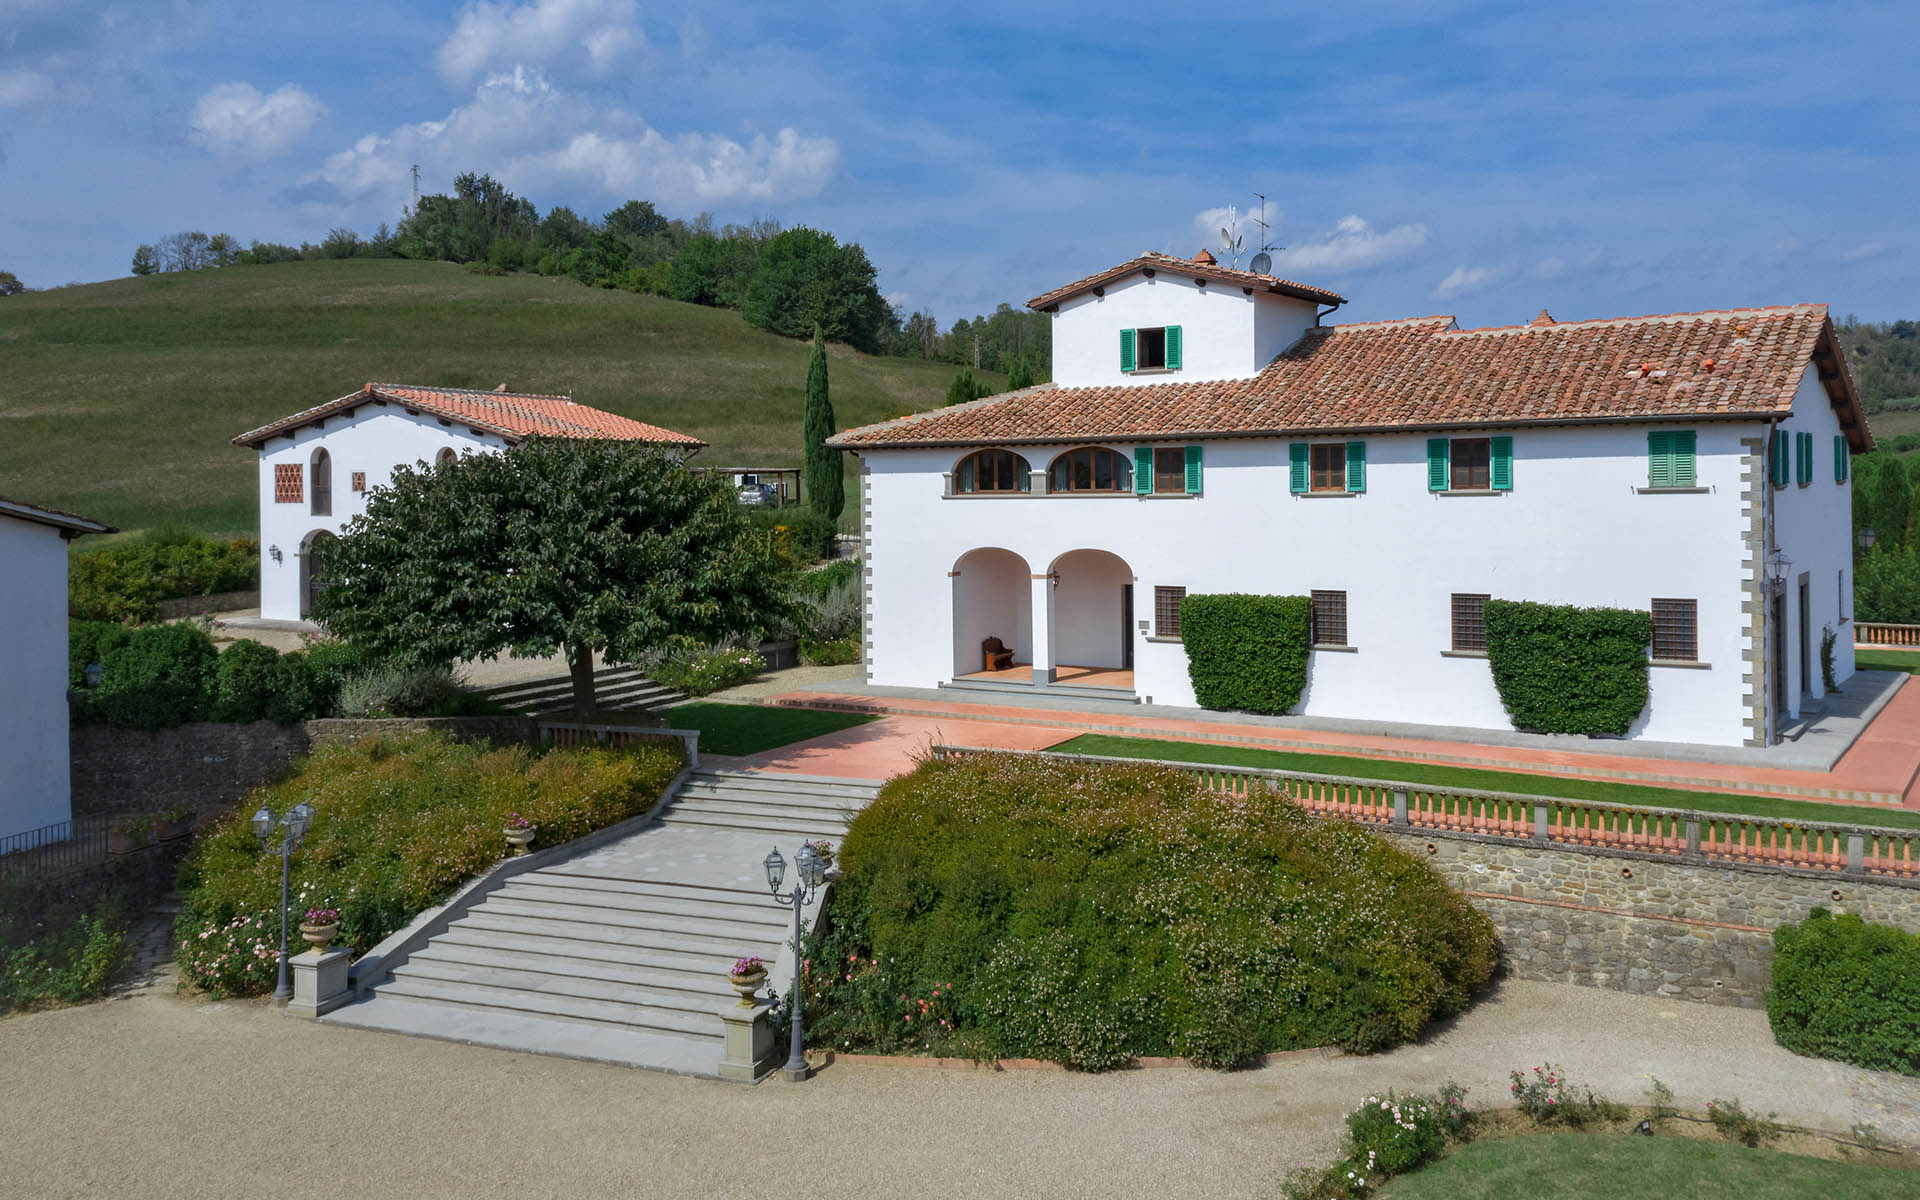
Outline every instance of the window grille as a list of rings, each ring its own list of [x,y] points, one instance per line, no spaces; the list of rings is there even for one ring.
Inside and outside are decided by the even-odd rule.
[[[1654,598],[1651,603],[1653,631],[1652,657],[1657,660],[1690,662],[1698,660],[1697,600],[1692,599],[1668,599]]]
[[[1484,594],[1453,594],[1452,599],[1452,649],[1457,652],[1484,653],[1487,647],[1484,614],[1485,603],[1491,596]]]
[[[1155,590],[1155,628],[1157,636],[1176,638],[1181,637],[1180,606],[1188,590],[1184,587],[1157,586]]]

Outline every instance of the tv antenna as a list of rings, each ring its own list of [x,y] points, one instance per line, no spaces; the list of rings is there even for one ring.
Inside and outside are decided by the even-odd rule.
[[[1266,198],[1264,194],[1256,192],[1254,194],[1259,201],[1259,214],[1255,221],[1260,229],[1260,248],[1250,262],[1249,267],[1252,272],[1258,274],[1270,274],[1272,269],[1271,251],[1285,248],[1273,244],[1267,239],[1271,228],[1265,217]]]

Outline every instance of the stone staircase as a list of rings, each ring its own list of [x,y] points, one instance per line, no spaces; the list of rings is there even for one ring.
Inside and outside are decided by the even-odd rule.
[[[595,707],[605,711],[642,711],[654,709],[686,699],[683,694],[655,683],[631,665],[598,668],[595,675]],[[535,717],[572,712],[572,682],[569,675],[558,675],[475,689],[511,712]]]
[[[775,844],[790,862],[803,839],[841,840],[851,818],[878,791],[878,782],[701,769],[691,773],[654,822],[627,837],[514,876],[454,917],[446,930],[390,968],[369,997],[322,1018],[328,1022],[711,1076],[716,1074],[722,1051],[719,1009],[736,998],[724,976],[735,959],[754,954],[775,965],[790,935],[792,914],[769,896],[761,862]]]

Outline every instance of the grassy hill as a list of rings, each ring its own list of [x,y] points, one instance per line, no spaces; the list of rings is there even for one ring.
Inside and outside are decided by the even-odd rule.
[[[483,277],[452,264],[387,260],[304,262],[126,279],[11,297],[0,307],[0,494],[83,513],[132,530],[174,520],[210,533],[240,533],[256,528],[255,454],[229,444],[241,432],[377,381],[572,393],[577,401],[699,436],[711,444],[695,461],[719,465],[798,465],[807,346],[747,327],[738,313],[532,276]],[[915,360],[878,358],[830,346],[831,396],[842,428],[941,405],[954,368]]]

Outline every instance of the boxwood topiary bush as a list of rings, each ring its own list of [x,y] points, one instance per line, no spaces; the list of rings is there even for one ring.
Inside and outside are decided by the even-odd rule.
[[[157,729],[206,718],[211,707],[217,653],[205,630],[194,624],[173,623],[112,629],[99,637],[96,648],[102,668],[102,683],[88,694],[88,708],[106,723],[126,728]]]
[[[1488,658],[1495,686],[1516,729],[1555,733],[1625,735],[1644,710],[1648,699],[1648,648],[1651,638],[1651,615],[1634,610],[1551,605],[1493,599],[1484,606]]]
[[[1460,1010],[1495,967],[1492,925],[1420,861],[1354,824],[1315,820],[1277,791],[1231,796],[1205,790],[1194,776],[1169,768],[991,755],[929,762],[891,783],[854,821],[838,857],[843,874],[831,897],[828,923],[807,942],[807,1030],[821,1044],[846,1049],[1051,1059],[1079,1069],[1112,1069],[1143,1055],[1184,1055],[1202,1065],[1231,1068],[1269,1050],[1330,1044],[1367,1052],[1415,1037],[1431,1020]]]
[[[1866,923],[1857,915],[1834,916],[1817,906],[1802,923],[1779,926],[1773,933],[1775,954],[1766,1011],[1777,1043],[1796,1053],[1839,1060],[1871,1068],[1920,1075],[1920,936],[1890,926]]]
[[[1310,601],[1305,597],[1238,594],[1186,595],[1180,606],[1181,635],[1188,658],[1189,673],[1198,703],[1204,708],[1274,714],[1291,711],[1306,687],[1310,645]]]
[[[318,810],[306,838],[291,860],[292,919],[314,906],[340,909],[339,941],[363,953],[503,855],[503,820],[514,811],[538,825],[536,847],[562,843],[650,809],[679,769],[679,754],[657,746],[629,750],[492,748],[483,743],[456,744],[434,733],[324,747],[285,780],[257,791],[204,834],[181,868],[177,956],[187,981],[217,995],[260,994],[273,988],[277,969],[279,863],[262,851],[247,822],[263,802],[279,814],[304,799]]]

